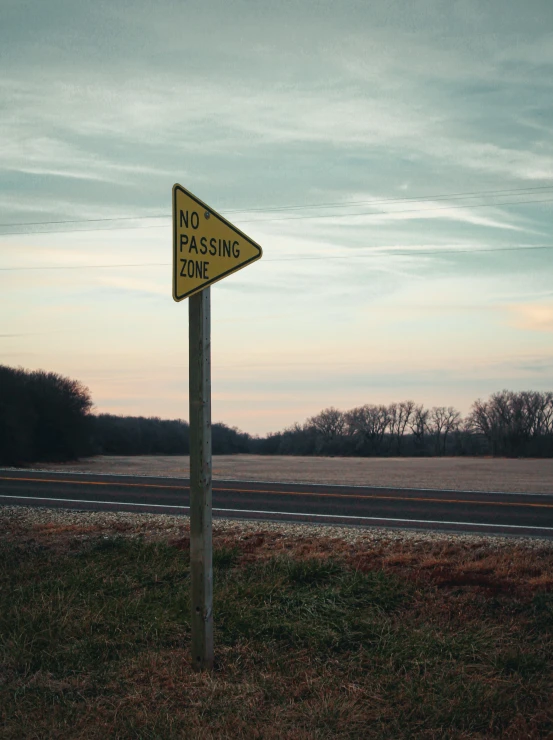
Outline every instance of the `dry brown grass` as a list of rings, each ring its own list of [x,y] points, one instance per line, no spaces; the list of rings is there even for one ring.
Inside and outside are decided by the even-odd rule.
[[[369,540],[301,533],[301,528],[214,523],[217,665],[212,675],[193,672],[189,657],[186,585],[189,541],[187,524],[165,529],[159,516],[157,529],[144,517],[97,519],[52,513],[51,522],[45,513],[39,527],[22,516],[11,530],[5,527],[0,539],[21,561],[4,560],[4,587],[9,581],[13,593],[2,604],[3,633],[8,636],[0,663],[1,738],[28,738],[281,738],[313,740],[320,738],[542,738],[553,737],[553,598],[553,548],[546,543],[522,544],[516,540],[437,536],[427,540],[388,538]]]
[[[346,458],[240,455],[239,455],[213,456],[213,476],[215,481],[226,479],[265,481],[294,482],[378,486],[390,486],[441,489],[553,493],[553,459],[508,459],[483,457],[425,458]],[[53,470],[179,477],[189,477],[189,458],[185,456],[97,456],[74,463],[62,464],[40,463],[30,467]]]

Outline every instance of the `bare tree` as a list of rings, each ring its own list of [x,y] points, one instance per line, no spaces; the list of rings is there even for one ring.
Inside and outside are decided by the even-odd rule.
[[[553,409],[550,410],[553,394],[530,391],[520,393],[522,397],[523,412],[526,417],[525,430],[528,435],[533,439],[544,435],[550,422],[549,416]]]
[[[395,442],[398,455],[401,455],[401,450],[403,438],[407,426],[410,420],[416,406],[415,401],[410,400],[389,406],[389,424],[390,432]]]
[[[415,438],[417,445],[422,449],[424,446],[424,439],[425,435],[428,430],[430,409],[425,409],[423,405],[416,405],[412,412],[408,423],[411,431]]]
[[[461,416],[459,411],[451,407],[433,407],[430,412],[430,428],[435,437],[436,447],[436,451],[438,455],[445,454],[446,448],[447,438],[449,434],[459,428],[461,421]]]
[[[368,443],[372,452],[376,452],[380,451],[385,433],[389,423],[389,415],[388,408],[383,405],[366,405],[352,409],[345,414],[349,434],[358,438],[361,443]]]
[[[388,430],[390,434],[392,434],[392,430],[395,424],[395,420],[397,415],[398,403],[392,403],[387,406],[388,424]]]
[[[494,455],[498,453],[499,435],[499,427],[498,418],[493,409],[492,404],[488,401],[477,399],[473,404],[469,415],[466,421],[466,429],[472,433],[479,433],[485,436],[490,446],[491,453]]]
[[[447,437],[451,434],[458,431],[462,425],[463,420],[459,411],[453,407],[449,406],[447,410],[446,424],[443,433],[443,450],[445,454],[446,449]]]
[[[536,440],[547,433],[553,422],[552,394],[529,391],[516,392],[504,390],[493,394],[488,401],[477,400],[472,406],[469,421],[471,429],[485,435],[489,442],[493,454],[505,454],[510,455],[523,454],[531,440]]]
[[[311,427],[323,436],[326,441],[331,441],[344,434],[346,423],[345,414],[341,411],[333,407],[330,407],[320,412],[318,415],[314,416],[307,420],[307,426]]]
[[[553,435],[553,392],[549,392],[544,395],[544,407],[542,413],[542,427],[544,435]]]

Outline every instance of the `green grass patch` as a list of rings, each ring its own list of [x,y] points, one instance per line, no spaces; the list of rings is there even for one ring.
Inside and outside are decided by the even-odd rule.
[[[357,571],[344,561],[328,558],[299,559],[287,556],[243,562],[237,547],[214,551],[214,605],[216,640],[216,669],[212,675],[193,673],[189,661],[189,553],[168,545],[121,537],[103,538],[59,554],[49,548],[2,546],[0,550],[0,738],[180,738],[184,737],[281,738],[544,737],[553,730],[552,708],[553,602],[551,593],[539,593],[527,603],[491,598],[474,612],[468,607],[450,623],[442,617],[451,595],[381,570]]]

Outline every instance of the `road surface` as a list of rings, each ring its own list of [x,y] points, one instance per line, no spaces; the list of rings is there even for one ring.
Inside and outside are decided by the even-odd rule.
[[[501,493],[376,487],[256,482],[218,480],[213,482],[213,517],[381,527],[531,536],[553,538],[553,493]],[[187,479],[124,475],[107,475],[0,469],[0,505],[20,505],[56,508],[182,514],[189,514],[189,483]]]

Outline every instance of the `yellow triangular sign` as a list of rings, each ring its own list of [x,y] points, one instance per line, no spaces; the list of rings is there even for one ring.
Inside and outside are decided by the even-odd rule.
[[[180,301],[200,291],[206,287],[261,258],[262,248],[216,212],[179,184],[173,186],[173,297],[175,301]]]

